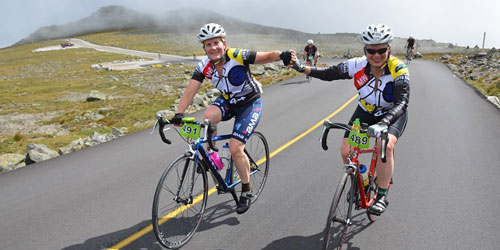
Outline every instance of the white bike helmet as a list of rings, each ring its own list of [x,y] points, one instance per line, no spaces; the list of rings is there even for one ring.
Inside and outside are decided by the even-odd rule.
[[[312,39],[310,39],[308,40],[307,41],[308,46],[310,44],[314,44],[314,41]]]
[[[224,29],[221,25],[214,23],[208,23],[203,26],[200,30],[197,36],[201,44],[202,42],[206,40],[213,38],[218,37],[224,38],[226,35]]]
[[[361,39],[362,43],[371,45],[388,43],[392,42],[393,38],[393,34],[390,27],[383,24],[372,24],[374,25],[369,25],[361,34]]]

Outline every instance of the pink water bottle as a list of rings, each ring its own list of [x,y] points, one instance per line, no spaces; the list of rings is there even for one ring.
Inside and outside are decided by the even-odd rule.
[[[209,157],[217,168],[219,170],[221,170],[224,166],[217,152],[213,151],[209,152],[208,153]]]

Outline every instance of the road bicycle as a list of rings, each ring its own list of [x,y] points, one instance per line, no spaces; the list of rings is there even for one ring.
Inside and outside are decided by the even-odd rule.
[[[407,46],[406,60],[406,64],[409,65],[412,59],[411,52],[411,47],[409,46]]]
[[[348,141],[352,149],[347,158],[348,162],[344,167],[345,171],[337,187],[332,201],[324,231],[323,249],[342,249],[348,238],[349,229],[352,224],[353,212],[353,208],[357,210],[365,209],[370,222],[375,222],[378,216],[369,212],[368,208],[372,205],[375,200],[377,192],[377,186],[376,165],[379,154],[377,150],[377,138],[373,147],[369,148],[370,138],[375,136],[367,134],[367,124],[363,123],[361,126],[355,121],[352,126],[340,123],[333,123],[325,119],[321,140],[322,146],[324,150],[328,150],[327,141],[328,133],[330,129],[340,129],[349,131]],[[359,155],[367,153],[372,153],[370,168],[368,170],[368,184],[365,186],[363,179],[360,173],[360,164]],[[386,150],[388,139],[388,134],[386,130],[382,132],[381,141],[381,160],[386,163]]]
[[[183,126],[179,129],[172,126],[188,145],[184,153],[172,162],[164,171],[158,183],[153,200],[152,217],[153,231],[159,243],[164,247],[170,249],[177,249],[186,244],[193,236],[201,222],[205,211],[208,196],[214,193],[230,193],[237,204],[239,199],[234,188],[241,183],[229,152],[229,140],[232,134],[212,136],[216,128],[206,119],[202,124],[192,117],[182,118]],[[245,145],[245,153],[249,160],[251,168],[250,175],[251,184],[253,191],[252,203],[256,201],[263,189],[267,178],[270,164],[269,157],[269,147],[266,139],[262,133],[254,131]],[[164,131],[166,125],[171,124],[170,120],[164,119],[161,115],[157,115],[154,130],[158,124],[160,136],[163,142],[169,144],[172,142],[166,138]],[[208,149],[219,152],[220,158],[224,164],[225,172],[225,177],[221,176],[222,168],[218,170],[219,165],[210,159]],[[207,172],[212,176],[215,186],[209,189]],[[217,141],[225,142],[221,151],[213,143]],[[208,143],[207,149],[202,145]]]
[[[314,56],[312,55],[308,55],[306,59],[306,66],[314,66],[312,65],[316,66],[316,64],[314,62]],[[308,75],[307,74],[306,78],[308,82],[309,83],[312,79],[312,77]]]

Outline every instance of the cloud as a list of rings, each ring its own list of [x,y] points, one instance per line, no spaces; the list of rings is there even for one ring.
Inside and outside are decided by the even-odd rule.
[[[384,23],[390,25],[397,36],[405,37],[411,35],[421,39],[431,39],[441,42],[457,43],[461,45],[481,45],[483,32],[487,32],[486,47],[500,47],[500,33],[496,31],[496,26],[500,21],[500,16],[496,13],[500,7],[500,1],[492,0],[429,0],[411,1],[389,0],[342,1],[322,0],[311,1],[295,0],[286,1],[276,0],[255,0],[250,3],[246,0],[212,0],[208,1],[190,0],[177,1],[169,0],[92,0],[82,1],[60,0],[1,0],[0,5],[0,30],[3,34],[0,38],[0,46],[7,46],[27,36],[42,26],[61,25],[81,19],[93,13],[101,7],[111,5],[121,5],[137,11],[161,14],[171,10],[190,7],[205,8],[219,14],[226,15],[250,22],[277,27],[295,29],[300,31],[313,33],[360,32],[368,25],[374,23]]]

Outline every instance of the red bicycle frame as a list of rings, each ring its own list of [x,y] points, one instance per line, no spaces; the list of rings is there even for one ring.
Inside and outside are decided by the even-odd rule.
[[[373,181],[374,173],[378,157],[377,142],[376,140],[375,146],[369,149],[361,149],[358,147],[353,147],[353,152],[349,154],[348,159],[350,163],[355,165],[357,168],[356,172],[356,176],[358,187],[360,198],[360,202],[359,206],[366,209],[371,206],[374,201],[374,197],[366,197],[366,191],[364,187],[362,178],[359,169],[360,163],[358,159],[360,154],[372,153],[372,157],[368,174],[369,178]]]

